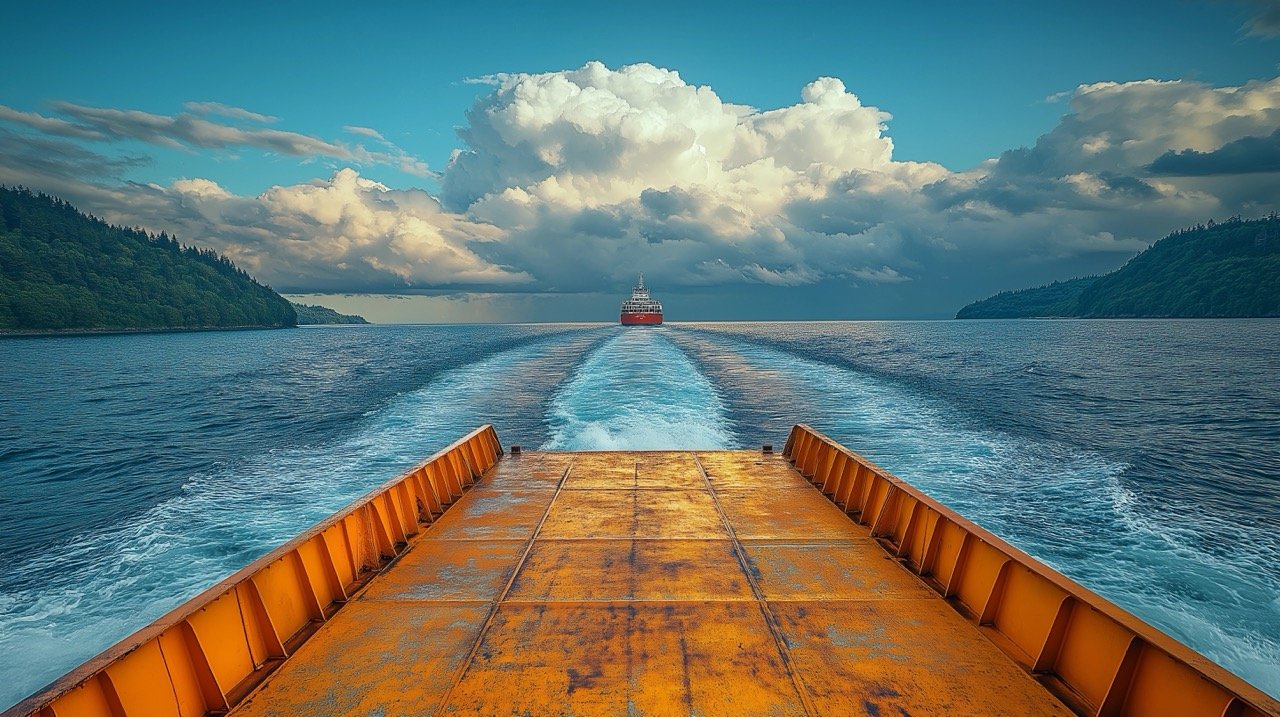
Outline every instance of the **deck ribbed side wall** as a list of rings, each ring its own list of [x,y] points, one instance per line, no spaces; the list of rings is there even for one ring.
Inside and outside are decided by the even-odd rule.
[[[798,471],[852,519],[867,528],[892,554],[984,632],[1000,648],[1082,715],[1157,717],[1201,715],[1212,717],[1255,717],[1280,713],[1278,702],[1143,621],[1060,574],[944,506],[912,486],[804,424],[793,426],[783,453]]]
[[[38,715],[42,717],[164,715],[187,717],[225,712],[236,705],[328,621],[378,572],[405,550],[411,539],[443,515],[499,458],[503,451],[492,425],[479,428],[405,474],[373,490],[344,509],[66,675],[42,691],[7,710],[2,716]]]

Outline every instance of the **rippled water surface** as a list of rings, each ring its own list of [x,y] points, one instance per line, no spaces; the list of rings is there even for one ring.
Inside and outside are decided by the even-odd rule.
[[[1280,321],[1071,321],[694,324],[635,329],[594,325],[365,327],[322,327],[283,331],[0,340],[0,578],[0,707],[7,706],[474,427],[494,422],[504,442],[551,449],[718,448],[781,444],[791,423],[807,421],[1065,573],[1155,624],[1276,696],[1280,691]]]

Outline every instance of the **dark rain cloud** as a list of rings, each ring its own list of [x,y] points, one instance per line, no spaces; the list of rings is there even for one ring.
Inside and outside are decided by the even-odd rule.
[[[1187,176],[1208,176],[1250,174],[1270,172],[1280,172],[1280,128],[1268,136],[1249,136],[1232,141],[1213,151],[1204,152],[1188,149],[1177,152],[1169,151],[1159,157],[1146,168],[1154,175]]]
[[[676,187],[664,191],[652,188],[643,190],[640,195],[640,203],[653,216],[660,219],[665,219],[676,215],[688,213],[696,209],[698,204],[696,199],[688,192]]]
[[[577,233],[606,238],[616,238],[621,237],[627,232],[623,221],[613,213],[598,209],[584,209],[570,223],[571,230]]]

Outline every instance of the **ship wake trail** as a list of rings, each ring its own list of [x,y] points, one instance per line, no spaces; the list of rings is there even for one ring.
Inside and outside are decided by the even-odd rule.
[[[669,340],[667,329],[618,329],[616,334],[584,358],[553,397],[549,409],[550,437],[542,447],[546,450],[633,450],[724,449],[738,444],[730,426],[725,405],[714,385],[683,352]]]

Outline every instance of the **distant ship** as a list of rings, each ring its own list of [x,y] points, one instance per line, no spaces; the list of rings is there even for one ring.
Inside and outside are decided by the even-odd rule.
[[[661,303],[651,297],[649,291],[644,284],[643,272],[641,273],[637,284],[633,289],[631,296],[622,303],[620,321],[622,325],[662,325],[663,317]]]

